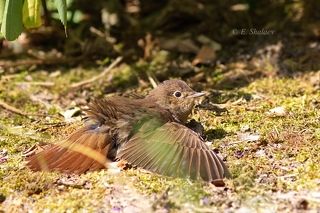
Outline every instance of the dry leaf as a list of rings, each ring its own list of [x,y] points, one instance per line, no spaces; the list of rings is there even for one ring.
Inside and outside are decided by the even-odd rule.
[[[66,110],[66,111],[59,113],[64,116],[66,122],[71,122],[75,119],[71,119],[81,112],[81,111],[79,107],[74,107],[74,108]]]
[[[258,141],[260,139],[260,135],[256,133],[240,133],[238,134],[239,140],[244,141],[251,142]]]
[[[197,54],[193,61],[192,60],[192,65],[196,66],[200,64],[203,64],[208,65],[213,64],[216,58],[216,54],[214,49],[210,46],[203,46]]]
[[[196,53],[199,51],[199,47],[195,44],[193,40],[189,39],[174,38],[172,39],[162,39],[159,41],[159,45],[161,49],[169,50],[171,51],[175,51],[183,53]]]
[[[269,110],[266,114],[271,117],[283,117],[287,115],[287,111],[284,107],[280,106]]]

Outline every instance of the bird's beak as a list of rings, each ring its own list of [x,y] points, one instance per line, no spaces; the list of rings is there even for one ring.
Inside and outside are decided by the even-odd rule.
[[[197,92],[192,94],[186,97],[190,98],[195,98],[200,97],[205,95],[205,93],[203,92]]]

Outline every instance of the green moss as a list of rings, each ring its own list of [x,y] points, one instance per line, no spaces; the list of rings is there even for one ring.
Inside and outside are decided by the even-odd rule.
[[[126,86],[135,84],[137,79],[136,78],[135,71],[131,66],[125,65],[126,66],[122,66],[121,69],[117,70],[118,71],[114,74],[113,81],[113,85],[118,88],[118,87],[122,88]]]
[[[155,194],[161,195],[167,191],[169,195],[169,202],[176,207],[183,205],[185,203],[193,203],[194,205],[198,205],[200,199],[210,195],[210,192],[206,188],[207,184],[203,182],[193,181],[189,181],[185,179],[167,177],[151,174],[140,173],[140,172],[135,170],[131,170],[126,172],[131,176],[137,176],[133,183],[136,188],[142,193],[145,193],[150,195]]]
[[[273,196],[279,193],[319,190],[320,141],[319,107],[320,93],[304,78],[287,78],[275,76],[257,79],[238,89],[231,88],[227,91],[212,91],[212,87],[203,89],[213,92],[208,101],[222,105],[228,111],[219,113],[202,109],[195,110],[193,118],[201,122],[205,128],[209,139],[213,141],[212,147],[216,148],[225,159],[234,178],[226,181],[226,188],[218,189],[207,183],[173,178],[142,172],[136,169],[124,171],[116,175],[104,171],[88,173],[75,179],[85,184],[75,187],[58,184],[57,180],[69,177],[55,173],[34,173],[24,167],[24,160],[21,153],[37,142],[49,141],[50,138],[60,138],[68,132],[67,127],[54,127],[46,129],[48,123],[61,122],[60,118],[30,117],[15,115],[4,110],[0,110],[0,151],[4,149],[8,152],[8,161],[0,164],[0,192],[9,200],[11,196],[16,200],[20,200],[35,212],[48,211],[62,212],[68,209],[71,213],[85,209],[90,212],[95,212],[102,208],[110,207],[106,200],[112,196],[113,187],[131,186],[135,188],[151,202],[161,198],[167,191],[167,195],[163,205],[171,210],[184,212],[185,208],[200,211],[212,211],[221,212],[228,208],[247,205],[257,209],[276,203],[282,203]],[[65,96],[71,94],[68,85],[98,75],[101,69],[82,69],[63,70],[60,76],[49,79],[56,84],[52,87],[31,86],[25,87],[17,86],[17,82],[24,81],[29,72],[24,72],[11,80],[0,85],[0,99],[21,110],[31,113],[41,113],[49,115],[57,115],[59,106],[67,107],[70,103]],[[99,80],[82,95],[84,89],[73,91],[70,99],[87,99],[96,96],[103,96],[109,88],[113,87],[111,91],[117,91],[136,84],[137,76],[143,76],[148,72],[155,73],[166,70],[167,53],[160,52],[148,63],[144,61],[120,67],[113,75],[111,84],[107,77]],[[56,97],[49,108],[32,100],[29,94],[38,94],[44,90]],[[244,125],[249,127],[246,131],[250,134],[260,134],[260,140],[251,142],[241,141],[238,135]],[[212,84],[224,80],[225,69],[219,68],[214,72],[208,68],[209,77]],[[288,112],[284,117],[271,117],[266,114],[269,110],[282,105]],[[48,79],[48,74],[36,72],[30,74],[34,81],[44,81]],[[273,72],[274,67],[270,64],[268,72]],[[203,199],[209,199],[208,203],[203,204]],[[291,204],[285,203],[285,207]]]

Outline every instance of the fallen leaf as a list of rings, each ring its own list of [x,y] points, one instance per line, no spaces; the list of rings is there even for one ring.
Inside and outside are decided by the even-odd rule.
[[[199,47],[196,45],[194,41],[188,38],[184,39],[178,38],[175,38],[171,39],[161,39],[159,43],[160,48],[162,49],[184,53],[196,53],[199,51]]]
[[[260,139],[260,135],[256,133],[251,133],[245,132],[247,133],[240,133],[239,132],[238,137],[240,141],[253,142],[258,141]]]
[[[206,45],[211,47],[216,51],[221,50],[222,47],[220,46],[222,45],[217,42],[211,39],[204,35],[201,35],[196,38],[198,42],[199,42],[203,45]]]
[[[62,115],[63,115],[66,122],[71,122],[75,119],[72,118],[75,117],[77,114],[78,116],[81,111],[79,107],[74,107],[74,108],[66,110],[66,111],[59,113]]]
[[[55,78],[61,75],[61,71],[59,70],[54,72],[53,72],[49,74],[50,79],[51,78]]]
[[[287,115],[287,111],[284,107],[280,106],[269,110],[266,114],[271,117],[283,117]]]
[[[230,7],[230,10],[238,12],[241,11],[247,11],[249,9],[249,5],[248,4],[244,4],[238,3],[239,4],[235,4]]]
[[[192,65],[196,66],[200,64],[209,65],[213,64],[216,58],[216,51],[210,46],[203,46],[197,54],[193,61],[192,60]]]

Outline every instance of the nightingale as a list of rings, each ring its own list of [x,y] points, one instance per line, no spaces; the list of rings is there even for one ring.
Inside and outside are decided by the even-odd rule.
[[[161,175],[213,181],[219,180],[231,176],[225,164],[205,142],[200,135],[185,125],[198,97],[203,96],[204,93],[196,92],[189,87],[184,81],[175,79],[162,82],[143,99],[133,99],[116,96],[93,101],[86,112],[88,117],[83,126],[74,132],[63,141],[53,144],[49,148],[27,158],[27,166],[34,171],[46,170],[80,174],[89,171],[99,170],[108,167],[108,161],[123,160],[130,164]]]

